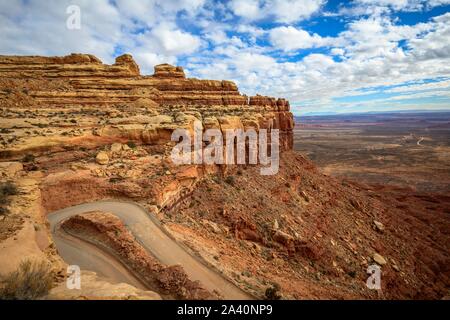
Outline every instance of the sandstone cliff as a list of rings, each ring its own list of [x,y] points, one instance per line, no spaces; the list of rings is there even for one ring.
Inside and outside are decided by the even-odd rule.
[[[13,158],[26,153],[43,151],[65,147],[77,141],[74,137],[81,137],[90,139],[92,145],[102,145],[106,140],[110,141],[123,139],[141,141],[147,144],[161,144],[169,141],[172,129],[180,127],[190,127],[195,120],[201,121],[205,128],[231,128],[280,129],[281,149],[291,149],[293,142],[293,117],[289,109],[289,101],[262,96],[248,97],[239,93],[237,86],[232,81],[219,81],[192,79],[186,78],[182,68],[164,64],[155,67],[155,74],[151,76],[144,76],[140,74],[139,68],[130,55],[121,55],[113,65],[106,65],[92,55],[74,54],[65,57],[32,57],[0,56],[0,104],[2,117],[0,127],[3,131],[0,153],[4,158]],[[34,133],[32,128],[46,128],[45,139]]]

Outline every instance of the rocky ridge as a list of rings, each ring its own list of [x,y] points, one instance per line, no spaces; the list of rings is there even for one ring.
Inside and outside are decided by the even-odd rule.
[[[159,144],[169,141],[171,131],[175,128],[191,128],[194,121],[201,121],[205,128],[229,128],[280,129],[282,149],[291,149],[293,142],[293,117],[287,100],[261,96],[248,97],[239,93],[237,86],[231,81],[198,80],[186,78],[183,69],[165,64],[156,66],[154,76],[140,76],[139,68],[130,55],[119,56],[114,65],[105,65],[92,55],[73,54],[65,57],[18,57],[0,56],[0,95],[2,119],[0,125],[3,131],[0,154],[4,158],[16,158],[27,153],[61,149],[77,143],[82,139],[89,139],[91,144],[98,146],[113,141],[134,140],[149,144]],[[45,138],[35,132],[35,128],[45,129]]]

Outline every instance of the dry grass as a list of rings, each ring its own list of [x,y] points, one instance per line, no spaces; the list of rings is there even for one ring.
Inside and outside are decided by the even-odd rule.
[[[8,211],[6,207],[5,206],[9,205],[10,201],[10,196],[13,196],[18,194],[18,190],[16,186],[11,182],[7,181],[9,182],[4,182],[0,183],[0,215],[4,215],[8,213]]]
[[[36,261],[26,260],[22,262],[17,270],[10,273],[3,279],[0,289],[0,300],[32,300],[37,299],[47,294],[53,286],[53,275],[49,264],[45,261]]]

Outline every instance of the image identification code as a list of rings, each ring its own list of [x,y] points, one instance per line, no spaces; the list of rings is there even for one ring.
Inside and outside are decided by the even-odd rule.
[[[273,311],[272,305],[268,304],[261,304],[257,305],[249,304],[232,304],[228,305],[223,303],[220,308],[215,308],[208,306],[189,306],[185,304],[184,306],[179,306],[177,312],[178,315],[195,315],[202,316],[206,318],[213,314],[218,315],[271,315]]]

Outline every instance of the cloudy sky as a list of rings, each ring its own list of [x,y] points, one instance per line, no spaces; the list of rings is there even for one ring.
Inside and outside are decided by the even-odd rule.
[[[324,0],[233,0],[227,1],[199,0],[0,0],[0,54],[37,55],[65,55],[73,52],[92,53],[107,63],[113,63],[116,56],[125,53],[131,53],[139,64],[143,73],[152,74],[154,64],[166,62],[183,66],[190,77],[213,79],[229,79],[237,82],[242,93],[250,95],[255,93],[288,98],[296,115],[327,112],[354,112],[415,109],[450,109],[450,0],[354,0],[350,1]],[[72,4],[80,8],[80,29],[67,26],[74,26]]]

